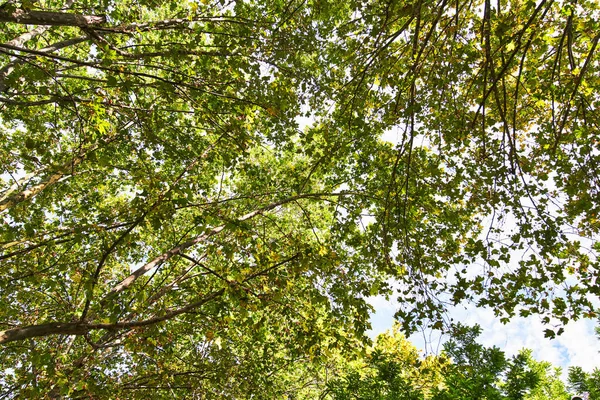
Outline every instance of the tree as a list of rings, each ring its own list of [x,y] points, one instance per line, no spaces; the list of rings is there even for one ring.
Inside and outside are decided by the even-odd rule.
[[[587,394],[589,400],[593,400],[600,399],[600,368],[594,368],[591,372],[587,372],[578,366],[569,367],[568,374],[568,387],[573,394],[580,395]],[[596,327],[595,332],[600,340],[600,328]]]
[[[426,325],[444,328],[446,305],[469,301],[491,308],[505,320],[515,315],[541,314],[547,323],[597,315],[592,298],[597,297],[598,171],[598,27],[596,2],[482,2],[308,1],[246,1],[207,0],[186,2],[42,0],[38,2],[7,2],[0,11],[0,121],[0,213],[0,293],[3,390],[14,397],[83,396],[236,398],[242,393],[271,399],[282,393],[273,379],[295,375],[292,364],[301,362],[308,371],[328,353],[363,342],[370,309],[364,298],[378,294],[399,296],[401,307],[397,315],[406,333]],[[380,138],[394,129],[399,137],[393,146]],[[301,115],[312,120],[307,128],[297,125]],[[503,230],[505,221],[515,221],[510,233]],[[322,385],[320,377],[304,383]]]
[[[532,390],[525,398],[529,400],[550,400],[554,399],[559,400],[569,400],[571,397],[567,391],[565,383],[562,380],[562,372],[560,368],[552,366],[551,363],[543,361],[538,361],[531,359],[529,362],[530,368],[539,376],[540,380],[537,387]]]
[[[321,397],[331,398],[335,400],[353,399],[368,400],[418,399],[430,398],[430,393],[438,386],[444,384],[444,376],[447,365],[447,358],[431,356],[424,358],[420,357],[415,346],[408,341],[401,332],[399,325],[395,325],[392,329],[379,335],[374,345],[368,348],[364,356],[358,357],[356,361],[338,367],[337,376],[327,383],[327,389]]]
[[[531,350],[524,350],[514,357],[508,358],[497,347],[487,348],[475,341],[482,331],[479,327],[468,327],[458,324],[455,328],[455,337],[444,344],[444,353],[439,356],[420,357],[415,347],[401,335],[398,324],[391,330],[378,336],[376,344],[368,350],[367,356],[348,366],[340,368],[339,376],[328,383],[327,395],[336,400],[349,399],[369,400],[398,399],[432,399],[436,400],[455,399],[567,399],[568,395],[561,382],[555,384],[554,379],[560,379],[555,375],[548,376],[549,363],[536,362],[531,356]],[[550,394],[558,394],[558,397],[549,397]]]
[[[445,386],[435,392],[432,398],[436,400],[455,399],[499,399],[521,400],[527,398],[528,393],[540,385],[540,371],[531,368],[532,359],[529,351],[523,351],[509,359],[498,347],[487,348],[476,342],[476,338],[481,334],[480,326],[468,327],[459,324],[454,327],[454,337],[444,344],[444,351],[452,362],[444,375]]]
[[[342,70],[351,76],[337,98],[335,117],[360,130],[361,124],[386,130],[395,125],[399,142],[385,164],[390,167],[373,170],[369,152],[351,156],[344,166],[354,160],[364,179],[345,175],[354,185],[382,195],[384,203],[371,209],[378,217],[373,229],[380,255],[395,249],[386,261],[387,267],[406,287],[398,294],[401,306],[398,316],[407,329],[444,311],[439,300],[458,303],[466,299],[491,308],[505,321],[514,315],[547,314],[546,323],[554,317],[564,324],[577,315],[595,316],[595,309],[588,296],[598,296],[595,280],[597,245],[597,183],[588,172],[597,170],[597,129],[592,117],[597,111],[594,88],[598,86],[596,64],[599,35],[594,14],[598,4],[588,2],[576,4],[541,1],[454,3],[442,1],[432,4],[418,1],[408,5],[401,2],[371,3],[358,13],[362,16],[341,28],[345,47],[335,43],[340,58],[349,61]],[[591,242],[582,241],[577,236],[592,238]],[[551,337],[558,332],[549,329],[546,334]],[[364,140],[353,149],[365,147]]]
[[[581,395],[586,392],[589,396],[589,400],[595,400],[600,399],[600,369],[596,368],[590,373],[585,372],[581,367],[570,367],[568,373],[568,385],[571,392]]]

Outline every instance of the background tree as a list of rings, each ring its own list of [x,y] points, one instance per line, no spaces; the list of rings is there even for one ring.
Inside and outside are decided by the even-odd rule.
[[[481,332],[479,327],[455,326],[454,337],[445,343],[443,354],[424,358],[419,355],[416,348],[401,334],[397,324],[393,329],[378,336],[376,343],[373,347],[367,350],[366,356],[340,368],[338,377],[328,382],[325,394],[336,400],[345,399],[375,400],[392,399],[512,399],[566,399],[570,397],[560,379],[560,370],[554,369],[551,373],[552,365],[546,362],[537,362],[532,358],[530,350],[523,350],[517,355],[509,358],[496,347],[487,348],[476,341]]]
[[[537,374],[540,379],[537,387],[533,388],[529,394],[524,398],[534,400],[549,400],[553,399],[562,400],[569,400],[571,397],[567,390],[566,385],[563,381],[562,372],[560,368],[554,366],[550,363],[545,361],[537,361],[530,358],[529,363],[530,368]]]
[[[577,395],[581,395],[588,392],[590,400],[596,400],[600,398],[600,369],[596,368],[591,372],[586,372],[580,367],[570,367],[568,373],[568,386],[571,391]]]
[[[375,344],[366,351],[365,356],[359,357],[353,362],[339,368],[336,378],[327,383],[327,389],[324,394],[335,400],[350,399],[372,400],[395,399],[419,399],[430,398],[432,390],[443,383],[447,365],[447,358],[433,356],[422,358],[415,347],[401,333],[399,325],[395,325],[392,329],[378,336]]]
[[[444,344],[444,350],[451,361],[444,375],[445,386],[436,392],[432,398],[437,400],[446,399],[502,399],[521,400],[527,398],[528,394],[540,384],[540,371],[531,368],[531,355],[529,351],[523,351],[509,359],[498,347],[487,348],[476,342],[476,338],[482,333],[480,326],[468,327],[459,324],[454,327],[454,337]]]

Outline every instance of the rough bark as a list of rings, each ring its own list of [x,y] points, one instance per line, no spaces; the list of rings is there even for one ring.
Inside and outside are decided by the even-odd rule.
[[[23,46],[27,42],[33,38],[47,31],[51,27],[48,25],[42,25],[22,34],[16,38],[4,44],[12,46],[19,47]],[[65,8],[70,8],[75,0],[70,0],[65,3]]]
[[[19,24],[40,25],[63,26],[72,26],[83,27],[96,26],[106,22],[106,16],[86,15],[45,11],[30,11],[22,9],[11,10],[9,9],[0,9],[0,22],[10,22]]]
[[[0,332],[0,344],[15,341],[25,340],[26,339],[35,337],[46,336],[54,334],[64,334],[81,335],[87,333],[89,330],[87,326],[76,323],[60,323],[55,322],[38,325],[35,325],[11,329]]]

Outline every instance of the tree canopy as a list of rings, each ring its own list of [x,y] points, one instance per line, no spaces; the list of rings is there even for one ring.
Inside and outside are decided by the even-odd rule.
[[[476,400],[480,399],[497,400],[524,400],[545,399],[566,400],[569,396],[561,381],[552,375],[548,363],[534,361],[529,350],[524,350],[510,359],[497,347],[487,348],[475,341],[481,333],[481,327],[468,327],[458,324],[453,327],[453,338],[444,344],[444,352],[440,357],[431,356],[424,359],[419,356],[415,347],[408,342],[398,331],[397,327],[378,336],[377,343],[366,358],[366,366],[345,368],[339,377],[328,383],[329,389],[334,400],[352,399],[371,400],[422,400],[426,399],[439,400]],[[554,386],[552,392],[546,392],[551,381]]]
[[[396,316],[406,334],[423,327],[448,328],[447,306],[469,302],[492,309],[501,319],[538,314],[548,324],[547,337],[558,335],[569,321],[597,317],[600,190],[599,72],[600,6],[594,1],[534,1],[256,0],[124,1],[10,0],[0,7],[0,322],[1,370],[11,369],[0,384],[11,397],[100,397],[273,398],[309,377],[314,366],[364,343],[369,323],[369,295],[395,296],[401,306]]]

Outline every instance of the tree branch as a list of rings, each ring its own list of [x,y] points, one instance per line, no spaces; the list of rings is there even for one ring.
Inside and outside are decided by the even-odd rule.
[[[84,335],[89,332],[95,330],[107,330],[111,331],[138,328],[156,324],[173,318],[181,314],[189,312],[222,295],[226,289],[221,289],[204,296],[199,300],[186,306],[166,313],[162,316],[140,321],[120,322],[110,324],[89,324],[77,322],[64,323],[56,322],[10,329],[4,331],[0,331],[0,344],[16,341],[20,341],[35,337],[55,335]]]
[[[25,43],[30,40],[34,37],[40,35],[46,31],[51,27],[47,26],[39,26],[34,29],[30,31],[26,32],[19,36],[7,42],[6,44],[13,46],[21,47]]]
[[[54,173],[42,182],[28,189],[22,191],[18,193],[12,194],[12,189],[4,196],[0,200],[0,212],[12,207],[36,195],[47,187],[59,181],[60,179],[69,174],[59,173]],[[71,165],[75,166],[84,159],[80,157],[76,157]]]
[[[90,39],[86,36],[82,36],[84,37],[79,37],[65,40],[51,45],[47,47],[43,48],[37,51],[44,53],[50,53],[57,50],[70,46],[84,42]],[[4,93],[9,89],[4,83],[4,81],[9,74],[13,71],[15,67],[22,64],[26,62],[25,59],[15,59],[10,62],[0,69],[0,92]],[[8,48],[21,48],[20,44],[13,43],[16,39],[3,44]]]
[[[19,47],[23,46],[27,42],[33,38],[47,31],[51,27],[48,25],[42,25],[37,27],[30,31],[26,32],[15,38],[6,43],[6,44]],[[75,0],[68,0],[65,4],[65,8],[70,8]]]
[[[72,175],[74,168],[82,162],[89,153],[97,149],[98,145],[96,144],[87,150],[77,155],[72,159],[65,163],[60,170],[62,172],[57,172],[52,174],[48,177],[38,184],[28,189],[15,193],[19,188],[18,183],[9,188],[0,199],[0,213],[24,201],[33,197],[48,187],[56,183],[65,177]],[[31,174],[27,174],[26,178],[31,178]],[[115,139],[113,138],[107,140],[108,143]]]
[[[128,288],[139,278],[149,271],[163,263],[176,255],[180,255],[184,250],[194,245],[202,242],[224,230],[227,225],[220,225],[173,248],[158,256],[135,271],[117,285],[111,289],[101,302],[101,304],[105,304],[109,299]],[[344,196],[357,194],[352,192],[340,192],[338,193],[309,193],[292,196],[282,200],[275,202],[244,215],[234,220],[233,222],[240,222],[248,220],[267,211],[269,211],[279,206],[305,198],[316,198],[332,196]]]
[[[20,24],[40,25],[61,26],[68,26],[85,27],[99,25],[106,22],[106,16],[86,15],[67,13],[44,11],[30,11],[23,9],[9,10],[11,9],[0,9],[0,22],[10,22]]]

